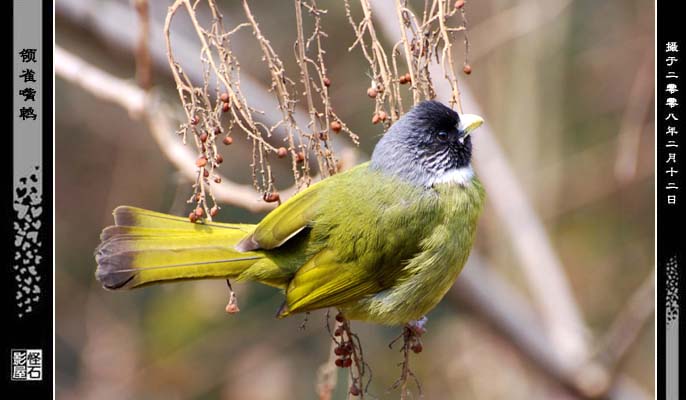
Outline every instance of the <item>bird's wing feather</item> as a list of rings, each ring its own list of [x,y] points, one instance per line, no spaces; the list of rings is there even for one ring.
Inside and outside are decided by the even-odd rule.
[[[244,239],[238,244],[237,249],[244,251],[249,251],[259,249],[273,249],[279,247],[311,223],[316,211],[317,201],[319,198],[321,184],[317,183],[297,194],[271,212],[258,224],[253,233]]]
[[[308,262],[299,269],[289,284],[286,293],[286,307],[282,308],[279,316],[284,317],[291,313],[308,311],[333,306],[338,306],[384,289],[382,281],[375,278],[369,271],[339,262],[336,252],[330,249],[324,249],[311,258]]]

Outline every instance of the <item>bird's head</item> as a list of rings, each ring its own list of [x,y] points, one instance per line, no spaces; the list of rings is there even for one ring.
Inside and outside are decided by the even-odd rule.
[[[474,175],[471,167],[472,145],[470,134],[484,122],[480,116],[465,114],[461,115],[437,101],[423,101],[415,106],[397,121],[392,126],[375,147],[371,164],[373,168],[418,185],[429,187],[441,183],[453,183],[466,184]]]

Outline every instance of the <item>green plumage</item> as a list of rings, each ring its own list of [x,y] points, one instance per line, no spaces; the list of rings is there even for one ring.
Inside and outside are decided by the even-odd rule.
[[[466,261],[473,242],[477,220],[482,208],[484,191],[476,177],[466,184],[446,183],[429,188],[415,185],[374,170],[366,163],[348,171],[331,177],[301,192],[270,213],[257,225],[209,223],[190,223],[185,219],[130,207],[120,207],[115,210],[115,226],[104,229],[101,244],[95,253],[98,264],[97,276],[106,287],[113,289],[136,287],[158,282],[192,279],[225,278],[256,281],[284,289],[286,299],[279,316],[328,307],[338,307],[351,319],[366,320],[384,324],[400,324],[420,318],[437,304],[453,283]]]

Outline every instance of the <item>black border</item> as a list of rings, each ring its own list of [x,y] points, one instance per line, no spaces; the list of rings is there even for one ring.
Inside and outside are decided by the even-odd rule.
[[[662,0],[656,2],[656,40],[656,120],[656,207],[657,217],[656,226],[657,248],[657,293],[656,316],[657,329],[656,346],[657,352],[656,363],[657,377],[656,386],[657,390],[656,399],[666,399],[666,335],[667,321],[666,261],[676,255],[678,266],[684,263],[684,248],[686,244],[684,233],[684,202],[686,202],[686,191],[684,175],[686,171],[686,109],[686,68],[686,43],[684,36],[683,14],[680,10],[679,2]],[[680,121],[669,121],[679,132],[674,138],[679,146],[677,150],[678,190],[677,205],[667,205],[666,198],[669,191],[665,188],[668,182],[675,182],[665,172],[665,161],[669,152],[665,145],[668,139],[665,133],[668,123],[665,119],[670,109],[664,105],[669,94],[665,91],[666,83],[677,82],[680,90],[678,98],[680,105],[674,109]],[[668,68],[666,64],[666,42],[676,41],[679,46],[678,53],[670,54],[676,56],[679,60],[676,64]],[[683,309],[683,269],[679,267],[679,309]],[[668,71],[677,72],[678,80],[665,79]],[[684,347],[680,342],[679,351],[679,361],[683,359]],[[683,335],[683,328],[679,325],[679,343]]]
[[[3,262],[0,277],[0,292],[2,296],[1,310],[4,340],[0,363],[2,370],[3,388],[0,392],[2,398],[50,399],[54,397],[53,364],[54,355],[53,340],[53,293],[54,289],[53,230],[53,94],[53,3],[44,1],[42,12],[42,48],[38,51],[42,61],[40,78],[42,82],[41,88],[42,116],[42,187],[43,193],[40,237],[43,263],[41,270],[42,292],[41,302],[31,314],[19,320],[15,304],[13,276],[10,269],[12,259],[14,230],[12,223],[14,219],[13,168],[3,168],[3,219],[2,229],[4,241],[0,248]],[[38,348],[43,350],[43,381],[11,381],[11,365],[10,352],[12,348]],[[5,92],[5,97],[12,105],[13,97],[13,68],[16,58],[13,47],[13,40],[5,40],[4,44],[5,58],[5,79],[10,83]],[[13,160],[13,132],[7,132],[10,141],[3,146],[6,160]],[[11,122],[17,110],[8,105],[6,114]],[[13,20],[14,12],[12,4],[9,11],[10,26],[14,29]]]

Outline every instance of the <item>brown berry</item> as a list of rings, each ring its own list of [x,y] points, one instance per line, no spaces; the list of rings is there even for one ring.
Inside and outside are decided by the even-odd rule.
[[[195,215],[198,217],[202,217],[204,213],[204,211],[202,207],[197,207],[194,211]]]
[[[230,109],[230,104],[225,102],[226,103],[222,103],[222,111],[224,112],[228,112]]]
[[[332,121],[330,124],[330,129],[336,133],[340,132],[342,128],[342,124],[338,121]]]
[[[406,84],[407,82],[406,77],[405,79],[405,75],[403,75],[399,77],[399,83],[402,84]]]
[[[361,394],[360,390],[357,386],[357,385],[353,383],[350,387],[349,392],[352,396],[358,396]]]
[[[230,136],[226,136],[223,140],[223,144],[226,145],[231,145],[233,142],[233,138]]]
[[[379,118],[381,121],[385,121],[387,118],[387,113],[383,110],[378,113]]]
[[[208,134],[206,132],[202,132],[200,136],[200,138],[201,142],[205,143],[208,137]]]
[[[465,5],[465,1],[463,0],[457,0],[455,3],[454,7],[457,9],[460,9]]]
[[[280,197],[279,193],[277,192],[272,192],[270,193],[265,193],[263,197],[264,201],[269,203],[279,201]]]
[[[218,206],[214,205],[210,210],[210,214],[213,218],[214,217],[218,214],[219,209]]]
[[[279,158],[283,158],[287,156],[288,152],[286,148],[284,147],[279,147],[277,151],[277,155]]]
[[[343,329],[341,327],[337,327],[334,331],[334,336],[341,336],[343,332]]]
[[[216,154],[215,159],[215,160],[217,164],[221,164],[223,161],[223,156],[220,154]]]
[[[340,356],[344,354],[344,350],[343,348],[339,346],[334,348],[334,354],[338,356]]]
[[[189,219],[192,223],[196,222],[198,218],[194,211],[189,214]]]
[[[419,353],[422,352],[423,348],[422,344],[418,342],[411,346],[411,350],[415,353]]]
[[[323,82],[326,87],[330,87],[331,83],[331,81],[328,77],[324,77],[323,80]]]
[[[380,121],[381,120],[379,115],[376,113],[375,113],[372,118],[372,123],[374,124],[378,124]]]
[[[220,95],[220,100],[224,103],[228,103],[230,99],[229,94],[225,92]]]
[[[323,141],[329,140],[328,139],[328,135],[324,132],[320,132],[319,135],[319,139]]]
[[[194,115],[191,119],[191,123],[192,125],[196,125],[200,122],[200,118],[196,115]]]
[[[196,166],[201,168],[205,166],[207,164],[207,160],[205,156],[200,156],[196,161]]]
[[[342,368],[343,366],[343,360],[341,359],[336,359],[335,361],[335,365]]]
[[[367,95],[371,98],[375,98],[377,96],[378,92],[376,88],[370,87],[367,91]]]
[[[339,312],[335,317],[336,321],[338,322],[342,322],[346,319],[345,318],[343,314]]]
[[[209,174],[209,170],[205,169],[204,168],[203,175],[205,178],[209,177],[210,173]]]
[[[218,184],[222,182],[222,181],[221,177],[217,176],[216,178],[215,176],[214,182]]]
[[[470,75],[472,71],[472,67],[468,64],[465,64],[463,68],[463,72],[467,75]]]
[[[302,152],[298,152],[296,156],[296,161],[299,162],[299,163],[304,161],[305,160],[305,156],[303,152],[301,151]]]
[[[411,83],[412,80],[411,75],[409,72],[405,74],[405,79],[407,83]]]
[[[343,367],[346,368],[350,367],[352,364],[352,359],[350,358],[347,358],[343,359]]]

